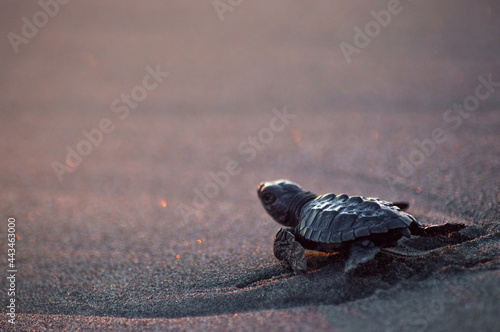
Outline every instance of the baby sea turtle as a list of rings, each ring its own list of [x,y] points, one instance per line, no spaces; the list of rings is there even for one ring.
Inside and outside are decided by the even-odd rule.
[[[360,196],[336,195],[331,193],[319,196],[304,190],[298,185],[288,180],[277,180],[277,181],[261,183],[258,189],[258,196],[265,209],[274,220],[283,225],[292,228],[280,229],[276,235],[274,242],[274,255],[286,266],[291,268],[296,273],[303,273],[308,269],[304,249],[328,252],[335,252],[345,249],[349,250],[349,257],[345,266],[345,272],[353,271],[358,265],[371,261],[382,248],[396,246],[399,239],[404,236],[409,238],[411,235],[428,236],[446,235],[464,228],[463,224],[448,224],[424,227],[418,223],[414,217],[401,210],[408,207],[408,203],[393,203],[375,198],[367,198]]]

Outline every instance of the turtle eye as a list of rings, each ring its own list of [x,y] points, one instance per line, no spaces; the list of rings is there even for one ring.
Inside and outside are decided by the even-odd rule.
[[[276,197],[273,194],[269,193],[265,193],[264,195],[263,193],[262,199],[265,204],[271,204],[275,201]]]

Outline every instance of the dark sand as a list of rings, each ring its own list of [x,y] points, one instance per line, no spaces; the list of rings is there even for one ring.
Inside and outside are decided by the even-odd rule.
[[[447,109],[475,93],[479,76],[500,81],[500,7],[495,1],[426,3],[402,2],[404,9],[348,65],[338,46],[343,40],[352,43],[354,27],[371,21],[370,10],[387,9],[387,2],[313,5],[300,2],[243,2],[220,21],[210,2],[183,2],[176,5],[85,2],[70,2],[15,55],[7,37],[0,44],[0,129],[4,139],[0,141],[0,194],[2,262],[7,260],[7,217],[16,217],[17,330],[198,330],[471,331],[496,331],[500,325],[500,86],[455,128],[442,117]],[[308,252],[309,273],[299,277],[283,269],[272,253],[272,240],[279,227],[268,217],[255,196],[259,181],[288,178],[319,194],[329,192],[354,194],[409,201],[411,213],[424,224],[463,222],[470,227],[446,239],[406,239],[394,250],[415,256],[405,258],[384,252],[350,276],[343,275],[345,255]],[[103,118],[110,118],[115,127],[60,183],[50,163],[65,163],[67,145],[74,149],[85,137],[81,130],[95,129]],[[129,94],[157,64],[171,74],[123,119],[109,107],[122,93]],[[6,2],[0,5],[0,33],[20,32],[23,16],[30,17],[40,8],[34,4]],[[208,199],[203,209],[188,215],[183,211],[192,206],[196,191],[215,183],[210,174],[223,171],[231,160],[239,173],[229,177],[229,183]],[[398,171],[399,160],[416,154],[417,141],[429,140],[437,127],[447,136],[406,175]],[[283,107],[296,116],[268,138],[270,122]],[[7,285],[3,276],[1,330],[14,329],[6,320]],[[266,138],[254,156],[249,150],[249,136]],[[387,174],[395,176],[389,184]]]

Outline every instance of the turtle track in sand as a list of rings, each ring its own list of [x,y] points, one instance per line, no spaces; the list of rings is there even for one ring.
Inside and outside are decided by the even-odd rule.
[[[449,278],[466,273],[473,273],[479,270],[500,270],[500,231],[490,232],[474,226],[470,226],[451,236],[440,238],[426,238],[414,237],[402,240],[398,246],[391,249],[391,253],[382,251],[375,259],[347,275],[342,271],[346,258],[346,254],[325,254],[307,251],[308,271],[305,275],[298,276],[286,270],[276,261],[275,265],[262,268],[254,272],[228,278],[223,282],[186,286],[182,294],[160,294],[154,299],[144,300],[144,305],[138,308],[135,304],[104,302],[106,306],[93,306],[102,315],[121,317],[162,317],[171,318],[191,316],[203,316],[271,309],[282,309],[310,305],[340,304],[369,297],[376,292],[384,292],[396,287],[417,287],[419,282],[433,278]]]

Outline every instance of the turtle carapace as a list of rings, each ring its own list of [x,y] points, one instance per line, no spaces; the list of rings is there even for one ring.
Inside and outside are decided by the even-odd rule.
[[[361,196],[336,195],[331,193],[319,196],[304,190],[299,185],[287,180],[278,180],[271,182],[264,182],[259,185],[258,196],[266,211],[277,222],[287,227],[278,231],[274,243],[274,255],[286,266],[291,268],[297,273],[303,273],[307,270],[307,266],[304,249],[331,252],[349,250],[349,256],[345,268],[346,273],[353,270],[358,266],[373,259],[381,248],[396,246],[399,239],[404,236],[409,238],[411,235],[428,236],[456,231],[466,226],[459,224],[447,224],[438,226],[422,227],[414,217],[400,209],[408,207],[408,203],[393,203],[375,198],[368,198]]]

